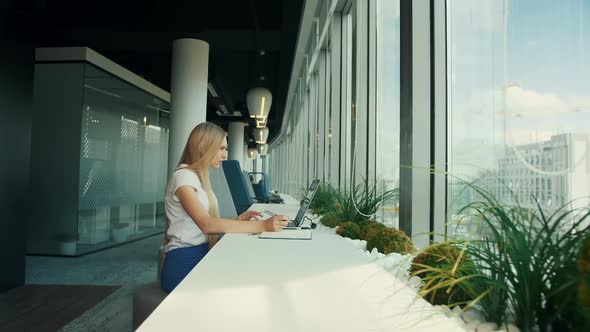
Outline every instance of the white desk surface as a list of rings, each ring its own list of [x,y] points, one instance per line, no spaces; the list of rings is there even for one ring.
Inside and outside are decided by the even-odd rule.
[[[248,209],[257,211],[262,212],[266,210],[273,212],[277,214],[283,214],[293,219],[299,211],[300,207],[299,205],[275,204],[267,204],[255,203]],[[309,210],[306,215],[310,216]]]
[[[338,235],[315,231],[311,240],[258,239],[257,235],[239,234],[227,234],[220,241],[148,318],[140,327],[138,331],[286,331],[413,331],[463,331],[462,326],[438,311],[377,264],[371,263],[367,256]],[[272,207],[255,204],[252,209],[265,208],[277,213],[287,214],[294,206],[276,205]]]

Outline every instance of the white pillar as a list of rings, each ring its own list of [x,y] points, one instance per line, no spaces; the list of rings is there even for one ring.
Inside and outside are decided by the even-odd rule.
[[[262,159],[259,153],[257,153],[255,158],[256,162],[254,163],[254,167],[253,172],[261,172],[262,168]]]
[[[238,160],[241,167],[244,169],[244,130],[245,124],[242,122],[232,122],[229,124],[228,135],[228,159],[233,160]]]
[[[251,171],[252,159],[249,158],[248,153],[248,147],[246,142],[244,142],[243,147],[243,160],[244,164],[242,166],[242,170],[244,170]]]
[[[268,175],[269,162],[268,161],[268,151],[267,154],[265,157],[261,158],[261,172],[266,173]]]
[[[177,165],[191,130],[200,123],[206,121],[207,86],[208,82],[208,68],[209,46],[206,42],[196,39],[184,38],[174,40],[172,54],[171,97],[170,130],[168,164],[169,171],[173,170]]]

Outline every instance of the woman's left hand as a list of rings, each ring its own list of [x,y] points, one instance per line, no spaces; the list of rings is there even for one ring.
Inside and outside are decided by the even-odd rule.
[[[253,219],[253,218],[257,220],[263,215],[262,213],[257,211],[250,210],[241,214],[237,219],[240,220],[249,220]]]

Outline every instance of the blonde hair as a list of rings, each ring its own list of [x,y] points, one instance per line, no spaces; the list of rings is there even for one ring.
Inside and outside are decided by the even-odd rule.
[[[219,212],[216,198],[212,190],[209,173],[209,168],[214,161],[227,134],[223,129],[213,123],[203,122],[198,125],[191,131],[180,159],[179,164],[185,164],[189,166],[185,167],[195,172],[199,178],[209,200],[209,214],[214,217],[219,217]]]

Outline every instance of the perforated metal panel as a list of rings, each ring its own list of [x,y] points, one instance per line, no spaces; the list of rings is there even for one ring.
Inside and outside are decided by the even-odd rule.
[[[109,114],[105,112],[99,112],[95,110],[99,107],[86,105],[83,111],[82,135],[81,146],[79,191],[80,199],[79,203],[81,209],[90,209],[98,207],[103,207],[109,205],[109,193],[115,185],[115,179],[112,175],[115,161],[113,154],[114,141],[113,136],[108,134],[109,118]]]

